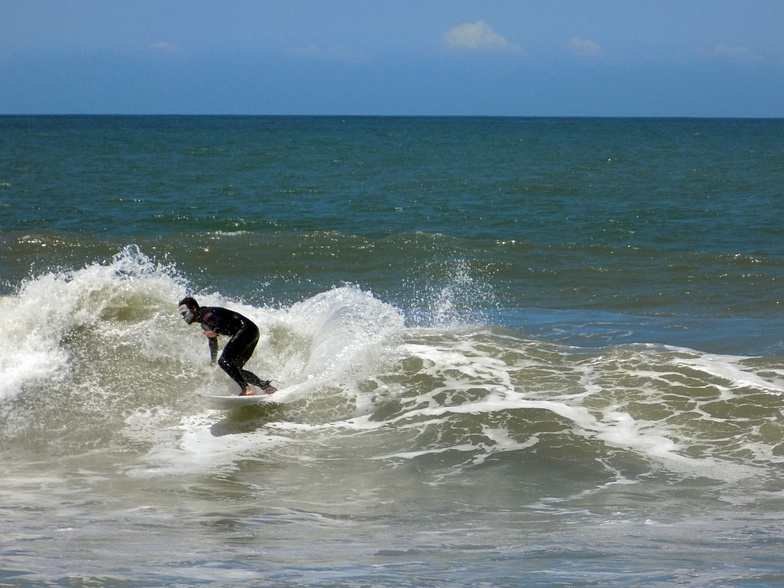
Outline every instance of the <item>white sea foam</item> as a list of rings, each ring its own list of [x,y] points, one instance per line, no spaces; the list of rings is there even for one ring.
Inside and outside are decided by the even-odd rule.
[[[22,284],[17,294],[0,299],[0,329],[5,334],[0,343],[0,399],[12,398],[21,393],[25,386],[63,377],[75,367],[63,342],[77,331],[98,324],[105,329],[118,328],[110,319],[126,313],[142,304],[174,297],[182,287],[178,280],[144,256],[134,247],[128,247],[108,264],[92,264],[75,271],[51,272],[28,280]]]
[[[318,436],[393,434],[378,450],[368,450],[367,458],[411,460],[449,452],[469,454],[468,463],[485,464],[490,455],[538,449],[548,438],[507,423],[507,416],[523,413],[526,419],[551,418],[564,433],[642,456],[670,471],[734,481],[753,474],[757,464],[779,462],[774,423],[752,422],[746,431],[735,434],[702,432],[724,423],[717,410],[731,413],[746,391],[760,391],[778,397],[784,389],[773,367],[760,374],[746,358],[721,356],[662,346],[611,347],[588,355],[582,351],[463,325],[406,328],[402,312],[357,287],[343,285],[284,308],[259,307],[227,298],[218,292],[198,294],[201,304],[232,307],[253,319],[261,327],[262,339],[247,368],[280,382],[284,418]],[[265,423],[250,432],[213,428],[226,415],[208,412],[196,402],[195,393],[233,393],[235,386],[221,371],[207,367],[207,344],[199,331],[177,320],[175,303],[189,289],[173,268],[160,266],[131,246],[104,264],[93,264],[72,272],[53,272],[27,280],[16,295],[0,299],[0,321],[6,337],[0,342],[0,399],[11,399],[40,383],[67,394],[92,419],[73,428],[113,431],[119,426],[126,438],[147,448],[134,476],[227,467],[293,441],[281,423]],[[467,425],[461,437],[461,417],[481,423],[481,436]],[[427,428],[438,430],[427,443],[412,443]],[[732,456],[746,451],[755,459],[741,465]],[[51,414],[35,416],[56,423],[60,413],[52,407]]]
[[[741,364],[750,358],[739,356],[732,356],[712,354],[700,354],[692,353],[691,357],[687,357],[674,361],[675,365],[686,366],[702,372],[710,377],[725,381],[726,385],[723,390],[742,388],[758,389],[764,392],[779,395],[784,394],[784,382],[771,382],[748,370]]]
[[[560,369],[550,362],[559,356],[544,356],[544,360],[535,358],[542,350],[534,350],[534,356],[520,356],[519,361],[499,359],[509,355],[498,349],[490,352],[488,342],[458,336],[440,344],[411,343],[400,346],[400,351],[421,361],[421,374],[427,374],[431,387],[410,401],[410,406],[390,417],[386,423],[400,430],[419,430],[445,422],[453,415],[487,415],[494,423],[502,415],[518,411],[544,410],[570,424],[572,434],[600,441],[608,447],[635,453],[668,470],[681,474],[710,477],[731,483],[760,473],[756,465],[739,463],[717,447],[715,451],[702,449],[699,455],[692,452],[692,446],[704,444],[690,421],[679,424],[680,407],[668,404],[668,395],[676,396],[681,379],[679,365],[701,365],[710,375],[731,378],[733,388],[749,385],[770,391],[770,384],[741,369],[727,367],[726,359],[690,351],[694,359],[684,363],[673,361],[668,348],[642,345],[639,354],[628,354],[628,366],[618,365],[616,359],[581,361],[562,354]],[[541,441],[536,434],[521,442],[519,430],[512,435],[502,427],[484,428],[488,443],[438,445],[383,454],[383,459],[413,459],[429,453],[473,451],[478,464],[495,452],[526,449]],[[651,416],[662,410],[672,413],[673,419],[659,420],[638,412],[649,403]],[[539,374],[544,374],[550,387],[542,389],[533,385]],[[628,385],[646,381],[649,389],[626,389]],[[558,370],[568,388],[559,390]],[[743,439],[746,448],[756,445],[752,439]],[[713,399],[732,398],[729,393]]]

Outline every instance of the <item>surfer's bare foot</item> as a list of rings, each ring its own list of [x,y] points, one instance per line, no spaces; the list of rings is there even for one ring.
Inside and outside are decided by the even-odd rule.
[[[254,396],[255,394],[253,390],[250,386],[248,386],[238,395],[241,396]]]

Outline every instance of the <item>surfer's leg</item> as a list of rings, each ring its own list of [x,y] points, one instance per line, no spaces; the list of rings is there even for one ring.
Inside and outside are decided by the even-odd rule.
[[[246,333],[238,333],[238,337],[241,337],[241,342],[246,342],[246,346],[242,351],[238,353],[234,361],[236,365],[240,368],[240,373],[248,383],[259,388],[266,393],[271,394],[277,390],[271,386],[270,380],[263,380],[251,371],[242,368],[251,357],[257,345],[259,336],[257,329]]]
[[[246,381],[251,385],[259,387],[263,389],[267,385],[270,383],[262,380],[254,373],[244,369],[241,369],[240,372]]]
[[[241,371],[232,361],[232,356],[226,357],[226,353],[225,350],[218,361],[218,365],[226,372],[228,376],[240,386],[243,391],[246,389],[248,384]]]
[[[261,380],[258,376],[251,372],[247,370],[242,369],[241,372],[244,377],[248,383],[259,388],[264,392],[268,394],[271,394],[277,390],[276,388],[272,387],[270,380]]]
[[[258,329],[254,328],[246,328],[239,331],[226,345],[218,361],[219,366],[239,385],[244,393],[248,390],[248,383],[257,385],[254,380],[261,382],[261,380],[253,374],[242,368],[251,356],[255,348],[258,341],[259,335]],[[249,374],[252,378],[247,378]]]
[[[251,371],[242,368],[252,355],[258,342],[259,336],[258,328],[246,328],[237,333],[227,344],[218,362],[220,366],[242,389],[242,394],[253,394],[248,388],[248,384],[258,387],[268,395],[276,391],[269,380],[263,380]]]

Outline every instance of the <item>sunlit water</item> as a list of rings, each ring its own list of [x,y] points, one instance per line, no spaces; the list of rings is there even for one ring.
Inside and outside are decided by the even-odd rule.
[[[780,121],[244,118],[64,118],[0,118],[0,329],[0,449],[3,455],[0,584],[16,586],[256,585],[261,586],[777,586],[783,582],[784,365],[780,287],[784,270],[781,188],[784,184],[784,129]],[[196,395],[237,392],[223,372],[210,368],[205,338],[179,320],[175,303],[186,294],[240,311],[258,323],[263,337],[248,368],[279,385],[276,405],[223,413],[202,406]]]

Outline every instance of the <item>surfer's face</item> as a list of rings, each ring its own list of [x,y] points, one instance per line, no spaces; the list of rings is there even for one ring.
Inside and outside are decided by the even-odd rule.
[[[192,324],[195,320],[195,316],[191,309],[184,304],[179,306],[179,313],[183,320],[188,324]]]

